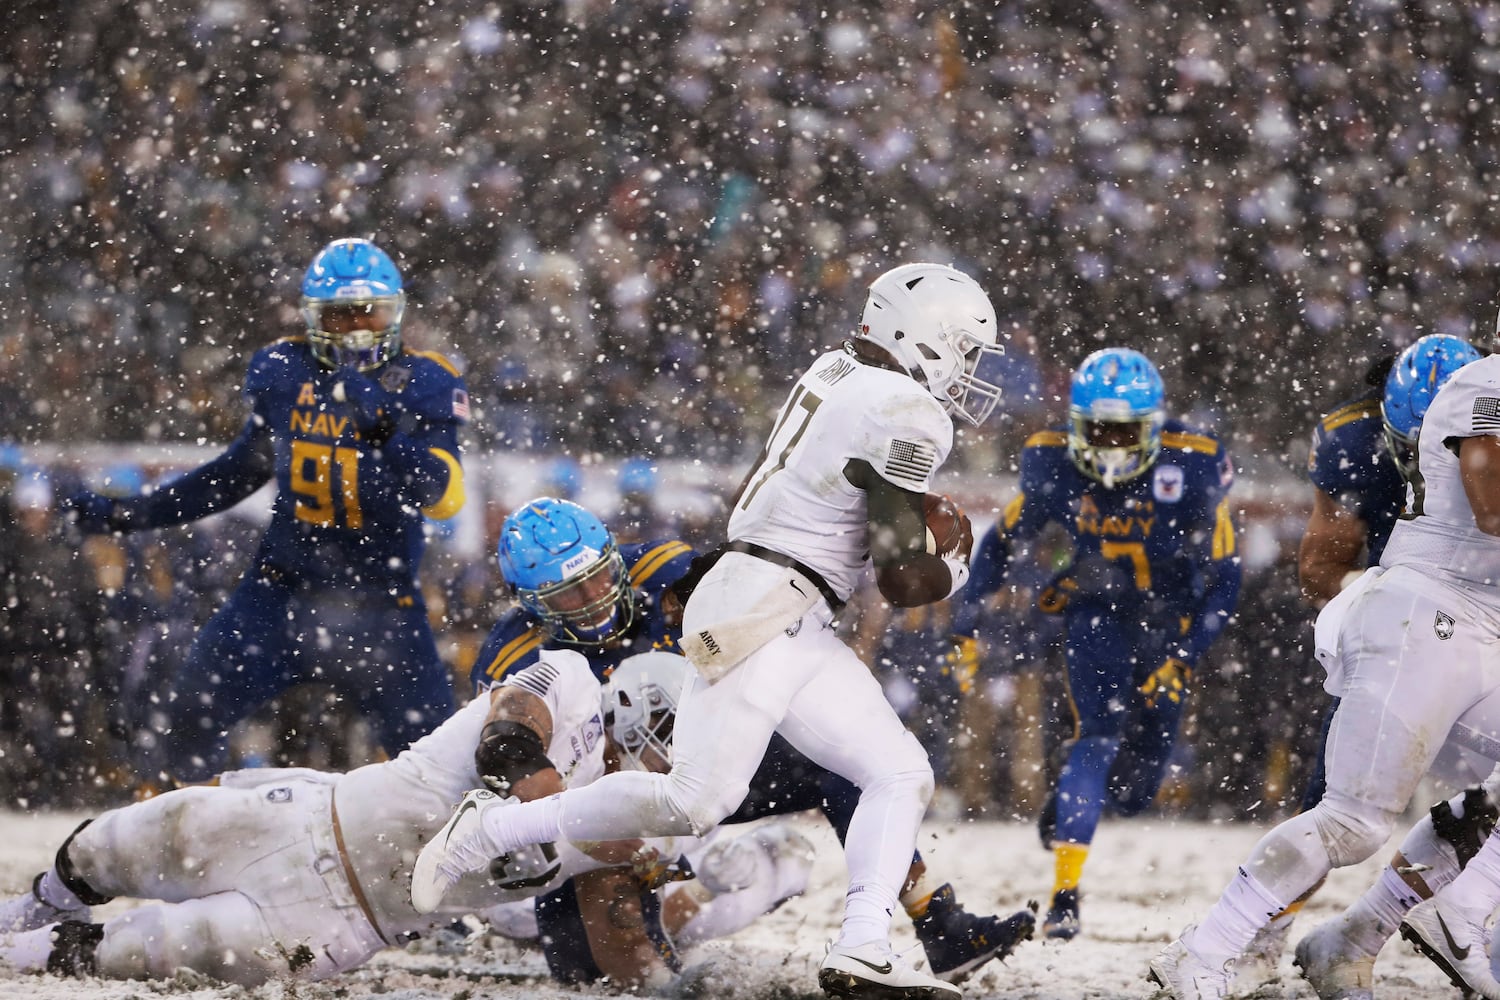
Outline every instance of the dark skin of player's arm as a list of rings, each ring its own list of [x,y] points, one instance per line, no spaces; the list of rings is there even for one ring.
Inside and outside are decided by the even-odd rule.
[[[870,553],[878,589],[887,602],[896,607],[916,607],[944,599],[953,585],[952,573],[940,557],[927,553],[925,547],[926,523],[923,511],[924,494],[899,488],[880,476],[864,460],[851,460],[844,469],[845,480],[866,493]],[[966,544],[961,551],[966,559],[973,535],[966,532]]]
[[[1489,535],[1500,536],[1500,437],[1485,435],[1444,442],[1459,456],[1461,481],[1479,529]]]
[[[612,868],[602,868],[574,877],[574,887],[595,966],[618,986],[635,987],[671,974],[646,933],[645,919],[640,913],[640,887],[627,865],[642,843],[637,839],[573,845]],[[499,719],[521,724],[536,734],[544,746],[552,742],[552,716],[541,698],[515,687],[493,687],[486,724]],[[525,803],[561,791],[565,787],[556,768],[544,768],[510,785],[510,793]],[[605,747],[606,771],[619,771],[619,752],[610,738]]]
[[[632,987],[644,985],[650,980],[660,980],[670,974],[655,945],[648,936],[641,908],[639,886],[627,868],[616,867],[599,869],[575,877],[575,886],[580,914],[586,931],[595,966],[617,986]]]
[[[639,887],[629,867],[608,867],[575,876],[575,888],[592,955],[601,972],[620,986],[638,986],[671,974],[648,936],[640,904]],[[544,746],[550,743],[553,728],[551,716],[543,699],[518,687],[502,686],[493,689],[486,722],[504,720],[527,726],[537,734]],[[563,791],[565,785],[556,768],[546,768],[513,783],[510,792],[525,802]],[[643,843],[639,840],[619,840],[587,845],[575,841],[575,845],[606,865],[626,866]],[[612,739],[606,741],[606,771],[618,771],[620,758]]]
[[[1365,522],[1321,490],[1316,490],[1313,509],[1300,544],[1298,562],[1300,587],[1305,599],[1315,608],[1321,608],[1338,593],[1347,574],[1364,568],[1360,560],[1364,547],[1367,529]]]
[[[549,745],[553,733],[552,718],[544,701],[539,697],[518,687],[503,685],[492,689],[490,709],[485,721],[509,721],[523,725],[535,732],[544,746]],[[548,767],[513,782],[510,792],[522,801],[532,801],[563,791],[565,787],[562,777],[554,767]],[[575,846],[605,864],[626,864],[642,845],[642,841],[634,839],[587,844],[575,842]]]

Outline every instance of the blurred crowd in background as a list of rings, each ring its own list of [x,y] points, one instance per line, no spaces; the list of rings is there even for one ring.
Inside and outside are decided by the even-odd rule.
[[[893,263],[934,258],[971,271],[991,293],[1004,327],[1006,416],[962,439],[952,471],[973,477],[1011,470],[1026,432],[1060,415],[1068,371],[1099,345],[1138,347],[1163,369],[1173,410],[1220,431],[1243,469],[1293,476],[1315,417],[1355,390],[1368,360],[1430,332],[1492,337],[1500,227],[1493,196],[1500,124],[1500,2],[1373,0],[1176,4],[678,0],[394,0],[355,8],[292,0],[85,0],[69,5],[17,0],[0,45],[0,441],[228,441],[245,416],[238,387],[252,349],[299,328],[295,285],[314,249],[335,236],[369,235],[391,252],[407,277],[409,344],[446,353],[462,368],[475,403],[474,450],[570,454],[591,461],[694,459],[741,468],[750,460],[788,380],[854,323],[869,279]],[[67,559],[76,546],[22,488],[8,494],[6,684],[44,697],[1,700],[5,731],[53,732],[0,765],[37,769],[104,737],[120,698],[79,699],[80,684],[121,685],[132,630],[154,629],[167,655],[236,571],[194,558],[198,529],[130,542],[140,550]],[[1301,644],[1308,622],[1288,559],[1296,514],[1264,514],[1238,621],[1202,669],[1194,717],[1201,760],[1183,760],[1184,800],[1208,808],[1270,802],[1265,782],[1294,780],[1323,704]],[[968,803],[1022,802],[1058,708],[1045,626],[1013,613],[1014,647],[966,678],[938,660],[890,688],[941,725],[929,736]],[[480,581],[446,602],[441,633],[485,628],[496,594]],[[876,647],[942,626],[909,622],[870,647],[873,660],[922,657]],[[440,589],[453,587],[440,546],[426,567]]]

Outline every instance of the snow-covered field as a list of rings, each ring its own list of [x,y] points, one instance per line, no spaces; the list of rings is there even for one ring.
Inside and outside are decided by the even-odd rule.
[[[999,1000],[1096,1000],[1153,996],[1143,976],[1147,961],[1169,938],[1208,907],[1263,828],[1138,818],[1102,825],[1085,874],[1084,935],[1067,944],[1027,942],[1003,965],[993,963],[965,985],[966,997]],[[159,984],[86,982],[0,974],[0,997],[51,1000],[144,1000],[152,997],[249,1000],[325,1000],[379,996],[386,1000],[505,997],[545,1000],[600,996],[600,991],[558,988],[547,981],[540,953],[491,937],[456,955],[422,947],[382,954],[363,970],[321,984],[273,984],[253,990],[220,988],[192,975]],[[703,973],[694,996],[740,1000],[794,1000],[817,997],[815,970],[840,912],[844,869],[836,842],[824,824],[808,821],[803,828],[818,846],[819,857],[810,891],[738,934],[688,954],[687,961]],[[1052,880],[1051,861],[1028,824],[986,822],[954,825],[934,822],[924,828],[921,845],[933,871],[952,879],[969,908],[1010,912],[1031,899],[1044,900]],[[0,891],[21,891],[81,817],[75,814],[0,814]],[[1377,966],[1376,993],[1383,1000],[1411,1000],[1459,996],[1436,969],[1397,938],[1388,945]],[[1355,898],[1391,852],[1394,842],[1364,865],[1335,873],[1294,927],[1293,939]],[[1314,996],[1296,974],[1289,954],[1283,957],[1280,981],[1243,994],[1263,1000]],[[898,948],[916,944],[904,916],[895,925]],[[117,902],[95,912],[106,916],[124,904]]]

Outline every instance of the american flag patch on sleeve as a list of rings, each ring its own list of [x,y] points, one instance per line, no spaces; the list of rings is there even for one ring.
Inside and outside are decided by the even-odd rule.
[[[505,679],[505,684],[523,689],[540,697],[545,697],[553,684],[558,680],[558,670],[553,666],[544,662],[539,662]]]
[[[914,484],[917,489],[925,489],[936,462],[936,450],[928,444],[895,439],[891,441],[884,470],[886,476],[896,482],[906,481]]]
[[[1472,411],[1472,420],[1473,428],[1477,431],[1490,432],[1500,432],[1500,398],[1490,397],[1479,397],[1474,400]]]
[[[454,417],[467,422],[470,418],[470,409],[469,398],[466,391],[461,388],[454,388],[453,393],[453,399],[452,412]]]

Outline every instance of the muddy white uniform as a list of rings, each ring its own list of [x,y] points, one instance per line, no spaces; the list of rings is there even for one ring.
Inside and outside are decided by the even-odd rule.
[[[1408,514],[1395,526],[1381,561],[1381,570],[1353,601],[1338,631],[1344,697],[1330,732],[1327,756],[1329,790],[1394,812],[1404,809],[1419,780],[1448,738],[1491,759],[1500,759],[1500,540],[1479,530],[1463,488],[1456,451],[1463,438],[1500,434],[1500,357],[1491,356],[1466,365],[1441,388],[1423,421],[1419,442],[1421,481],[1408,492]]]
[[[340,775],[295,768],[227,772],[220,786],[181,789],[101,816],[73,840],[68,854],[88,886],[105,895],[147,898],[172,904],[142,906],[107,924],[96,954],[99,975],[136,978],[168,976],[184,966],[233,982],[252,984],[289,972],[319,979],[356,966],[390,942],[495,903],[537,895],[598,864],[568,844],[557,844],[555,861],[532,850],[497,883],[481,871],[458,884],[440,912],[423,917],[410,908],[409,883],[412,861],[423,843],[443,825],[464,793],[480,784],[473,759],[490,701],[479,697],[394,759]],[[505,681],[543,699],[555,725],[547,753],[567,782],[590,783],[604,772],[600,687],[581,654],[547,650],[539,662]]]
[[[846,481],[845,469],[852,460],[866,461],[876,474],[908,491],[923,492],[952,447],[952,425],[946,412],[922,386],[906,375],[862,363],[843,351],[821,356],[793,387],[763,454],[729,520],[729,550],[697,585],[683,612],[683,646],[697,666],[677,707],[670,775],[621,774],[561,798],[560,827],[573,840],[707,831],[741,803],[773,732],[779,732],[812,761],[853,781],[863,791],[846,840],[851,900],[857,897],[888,924],[932,787],[932,774],[924,750],[896,716],[866,665],[835,635],[831,602],[847,600],[868,561],[866,494]]]

